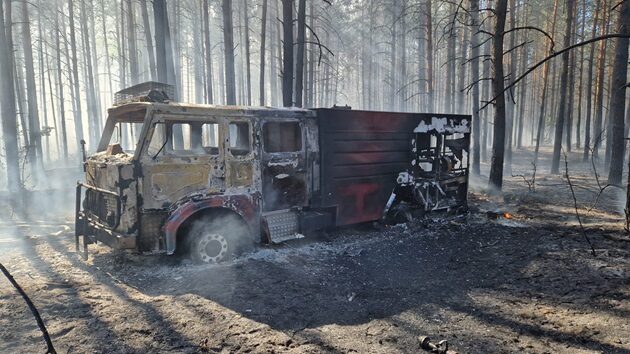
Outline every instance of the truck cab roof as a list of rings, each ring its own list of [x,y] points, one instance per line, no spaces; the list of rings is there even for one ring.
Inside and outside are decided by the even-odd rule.
[[[109,118],[117,121],[122,120],[139,123],[143,123],[148,109],[156,113],[169,114],[189,114],[194,120],[194,116],[206,116],[210,115],[252,117],[296,118],[297,117],[315,117],[315,111],[307,109],[292,107],[283,108],[254,106],[237,106],[217,105],[186,103],[175,102],[171,103],[139,102],[132,102],[119,105],[108,109]]]

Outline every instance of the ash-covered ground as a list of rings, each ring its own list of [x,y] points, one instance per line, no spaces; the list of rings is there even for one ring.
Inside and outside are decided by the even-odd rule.
[[[530,192],[522,177],[507,178],[505,194],[499,199],[478,191],[470,193],[470,213],[465,215],[432,214],[412,223],[379,229],[366,225],[336,230],[316,240],[306,240],[265,248],[226,264],[198,266],[181,259],[114,252],[103,246],[90,247],[90,260],[84,262],[74,251],[73,218],[34,216],[29,221],[9,217],[0,224],[0,260],[29,294],[42,315],[59,353],[246,353],[420,353],[417,337],[425,334],[436,340],[447,339],[451,348],[462,353],[630,353],[630,240],[623,230],[623,191],[608,187],[592,210],[599,189],[588,163],[581,163],[577,154],[569,162],[584,229],[594,246],[597,256],[592,256],[576,217],[571,193],[564,177],[547,175],[547,161],[541,159],[535,191]],[[0,277],[0,353],[43,353],[46,346],[28,308],[6,279]],[[519,153],[515,173],[531,176],[530,153]]]

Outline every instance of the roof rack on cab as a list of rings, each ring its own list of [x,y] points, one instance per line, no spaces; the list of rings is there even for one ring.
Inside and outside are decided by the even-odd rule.
[[[115,93],[113,105],[116,106],[133,102],[152,102],[169,103],[174,96],[174,89],[173,85],[153,81],[149,81],[126,88]]]

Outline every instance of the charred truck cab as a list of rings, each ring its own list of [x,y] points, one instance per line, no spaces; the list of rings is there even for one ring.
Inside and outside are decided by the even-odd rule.
[[[98,148],[85,162],[85,182],[78,182],[76,201],[76,245],[79,250],[82,237],[85,256],[88,244],[99,241],[117,249],[128,249],[147,254],[189,252],[196,261],[215,263],[222,261],[258,243],[275,243],[306,236],[315,231],[335,226],[377,221],[402,205],[428,210],[466,206],[470,116],[357,111],[345,109],[286,109],[151,102],[130,102],[111,108]],[[400,172],[414,177],[413,183],[425,186],[424,193],[434,200],[449,199],[450,202],[431,202],[419,197],[392,197],[401,187]],[[440,180],[448,180],[448,187],[440,192]],[[423,165],[419,165],[418,148],[422,151]],[[416,199],[425,201],[423,205],[415,203]]]

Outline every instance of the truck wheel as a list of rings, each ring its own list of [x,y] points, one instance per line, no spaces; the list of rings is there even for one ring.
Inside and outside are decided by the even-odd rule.
[[[238,217],[230,215],[211,218],[204,218],[194,223],[190,231],[190,254],[192,259],[197,263],[209,263],[214,264],[223,262],[229,260],[235,256],[253,247],[253,243],[248,236],[248,229]]]

